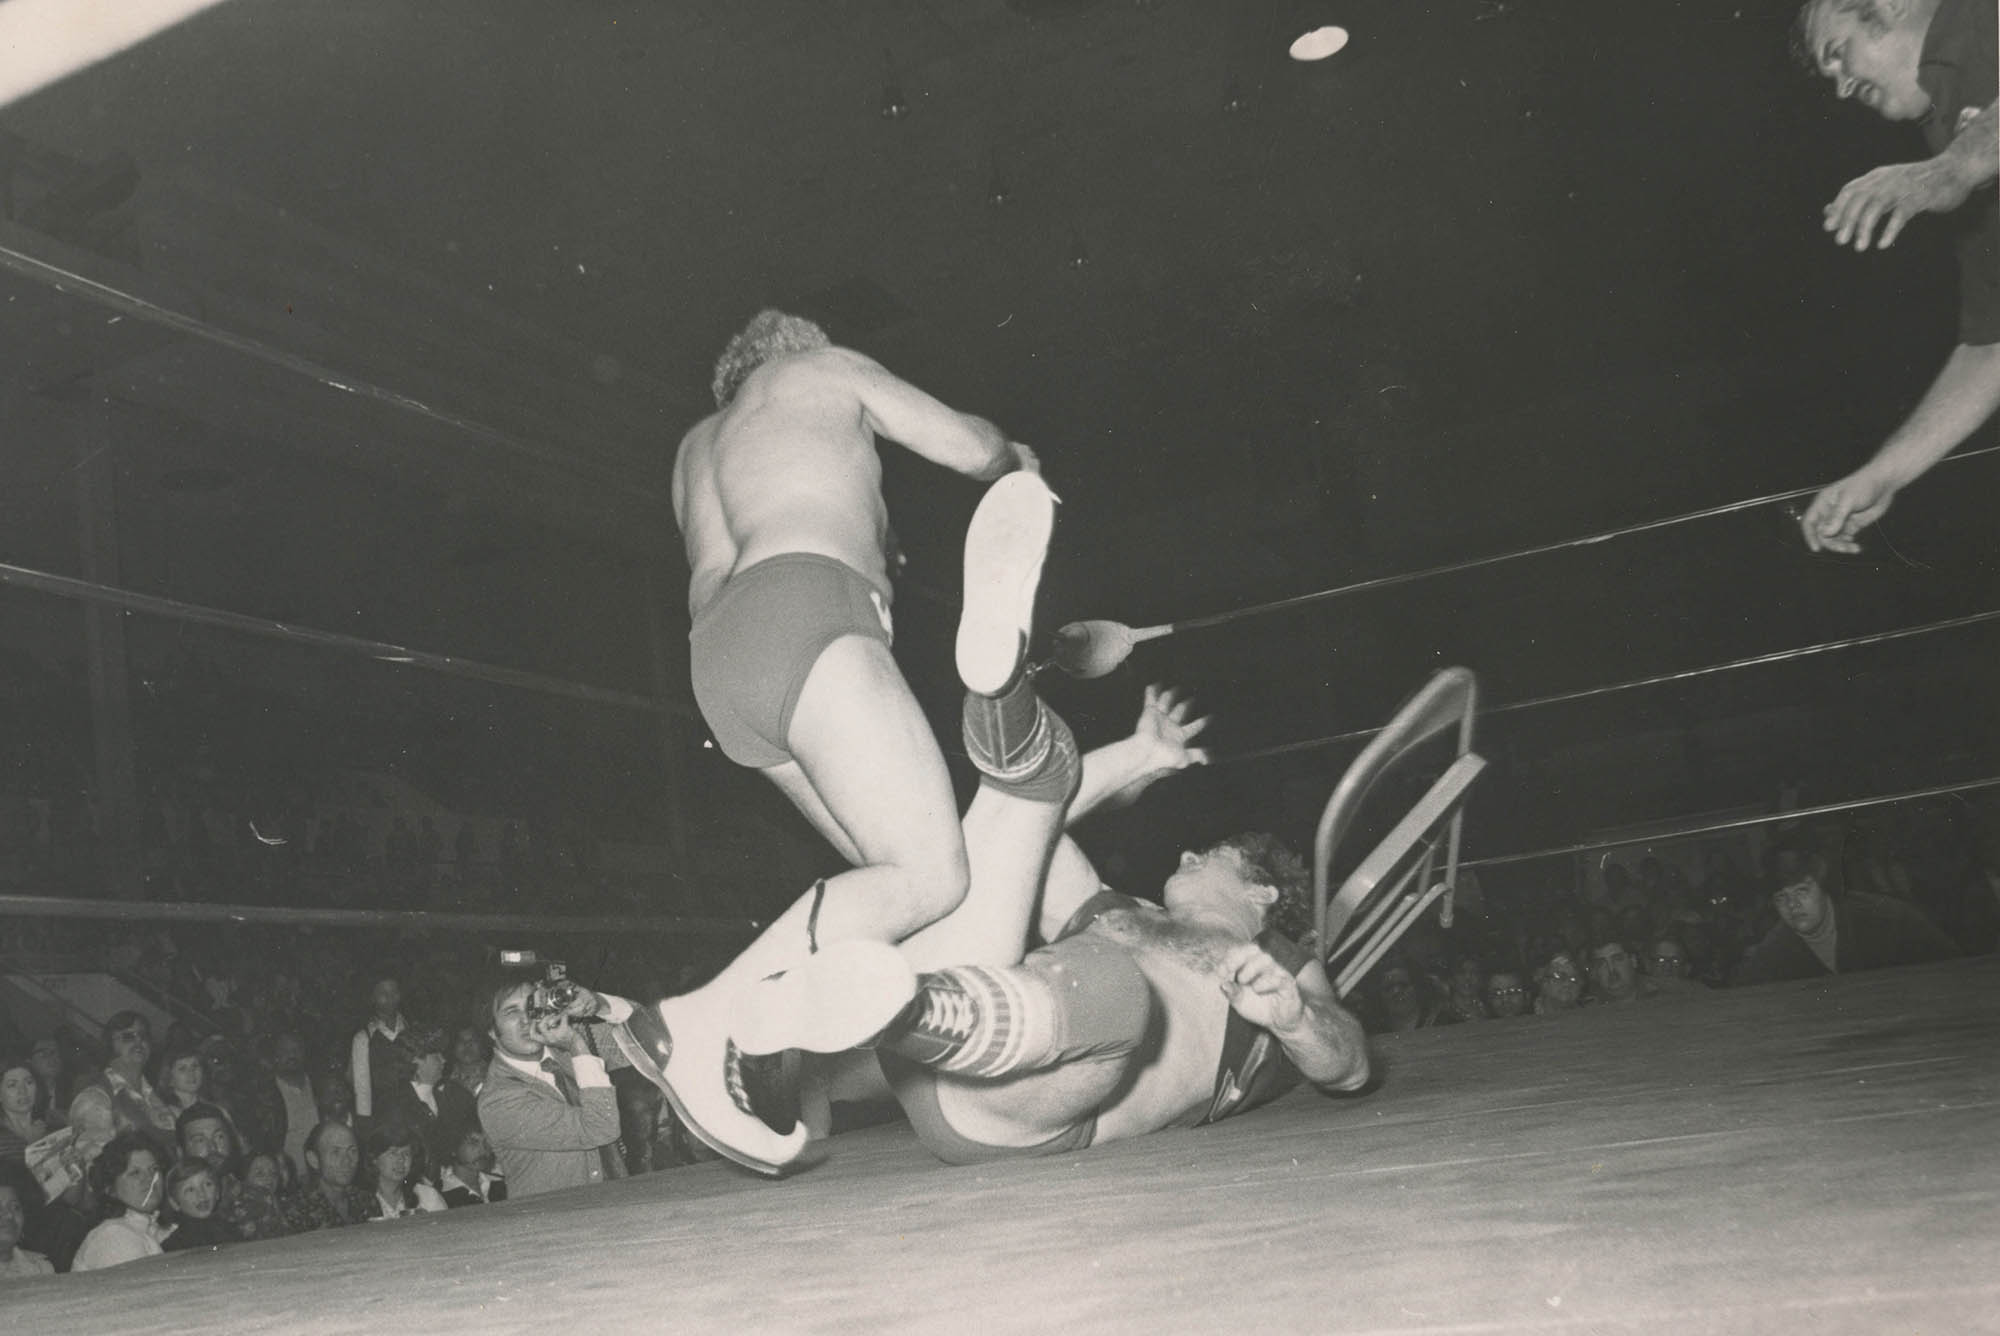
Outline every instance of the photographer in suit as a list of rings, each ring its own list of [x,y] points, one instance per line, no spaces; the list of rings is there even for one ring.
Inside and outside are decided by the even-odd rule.
[[[618,1100],[602,1059],[594,1053],[578,1023],[590,1016],[621,1024],[631,1012],[631,1003],[567,984],[552,997],[543,977],[518,971],[495,981],[486,994],[494,1052],[477,1104],[479,1121],[491,1143],[513,1199],[624,1176]]]

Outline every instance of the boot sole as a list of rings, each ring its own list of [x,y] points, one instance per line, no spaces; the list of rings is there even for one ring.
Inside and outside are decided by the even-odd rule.
[[[994,483],[980,504],[967,531],[964,564],[964,603],[956,640],[956,663],[961,680],[969,690],[991,696],[1004,690],[1021,668],[1032,623],[1034,603],[1054,523],[1055,498],[1038,474],[1017,471]]]

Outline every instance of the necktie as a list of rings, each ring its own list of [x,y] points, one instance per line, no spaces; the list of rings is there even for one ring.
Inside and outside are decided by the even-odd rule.
[[[569,1070],[551,1056],[545,1055],[540,1064],[543,1070],[549,1074],[570,1107],[581,1107],[582,1101],[580,1088]],[[608,1181],[616,1177],[615,1143],[597,1147],[604,1177]]]

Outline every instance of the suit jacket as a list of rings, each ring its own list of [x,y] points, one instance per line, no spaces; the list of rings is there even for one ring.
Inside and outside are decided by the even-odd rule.
[[[608,1158],[612,1177],[625,1176],[616,1144],[621,1130],[615,1089],[609,1085],[581,1089],[581,1106],[572,1106],[552,1084],[520,1071],[496,1053],[477,1101],[477,1112],[508,1184],[509,1199],[520,1199],[540,1193],[605,1181]],[[609,1156],[599,1155],[601,1147],[610,1147]]]
[[[439,1109],[434,1114],[418,1095],[413,1084],[405,1082],[398,1087],[386,1110],[420,1135],[430,1155],[430,1166],[433,1171],[451,1162],[455,1148],[445,1143],[461,1136],[465,1129],[480,1123],[474,1097],[457,1082],[440,1081],[433,1091]],[[378,1100],[378,1112],[383,1109]]]

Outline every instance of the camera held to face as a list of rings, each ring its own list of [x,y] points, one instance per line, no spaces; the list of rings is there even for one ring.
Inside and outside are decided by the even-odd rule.
[[[525,1013],[530,1023],[540,1023],[564,1014],[582,993],[581,985],[568,978],[565,963],[557,961],[543,961],[535,951],[501,951],[501,962],[508,965],[532,966],[539,963],[544,967],[543,979],[533,987],[525,1003]]]

